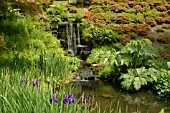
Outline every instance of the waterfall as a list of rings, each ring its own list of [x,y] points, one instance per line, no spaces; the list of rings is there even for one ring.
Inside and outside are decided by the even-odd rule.
[[[61,43],[64,47],[66,50],[67,48],[69,52],[75,56],[75,55],[79,54],[78,51],[78,45],[80,45],[80,38],[79,27],[78,23],[74,23],[70,22],[71,23],[62,24],[64,25],[59,26],[58,31],[58,38],[60,39]]]

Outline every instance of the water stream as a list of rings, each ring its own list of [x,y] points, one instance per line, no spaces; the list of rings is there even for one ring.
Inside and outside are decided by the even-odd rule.
[[[64,47],[66,49],[74,56],[78,54],[79,54],[78,51],[78,47],[80,44],[80,38],[79,27],[78,23],[74,23],[70,22],[71,23],[66,23],[64,24],[59,26],[58,31],[58,36],[56,36],[60,39],[61,43]]]

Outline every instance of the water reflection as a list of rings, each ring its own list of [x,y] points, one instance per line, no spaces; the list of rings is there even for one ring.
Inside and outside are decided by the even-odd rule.
[[[166,105],[166,106],[161,102],[157,100],[155,96],[150,92],[149,91],[132,93],[125,92],[121,91],[115,86],[111,86],[110,84],[102,82],[103,81],[90,81],[86,82],[80,81],[76,81],[78,82],[71,83],[72,88],[72,92],[77,96],[79,97],[83,95],[81,94],[89,95],[94,98],[93,102],[96,103],[97,101],[101,107],[101,112],[104,111],[110,113],[110,110],[115,108],[120,107],[122,113],[126,113],[124,112],[128,111],[128,113],[159,113],[163,107],[164,108],[165,108],[166,113],[170,113],[168,110],[170,111],[168,108],[170,108],[170,105]]]

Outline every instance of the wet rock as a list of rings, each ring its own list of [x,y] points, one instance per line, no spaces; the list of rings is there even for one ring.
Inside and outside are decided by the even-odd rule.
[[[99,71],[103,68],[103,66],[99,64],[92,64],[92,68],[94,75],[99,75]]]
[[[70,49],[68,51],[68,55],[72,57],[76,56],[74,55],[74,51]]]
[[[102,97],[107,98],[112,98],[115,97],[111,94],[101,94]]]
[[[91,81],[100,80],[100,77],[96,75],[93,74],[92,70],[88,69],[83,69],[81,70],[80,70],[74,74],[73,81]]]
[[[170,70],[170,62],[167,62],[168,69]]]
[[[93,67],[99,67],[101,65],[99,64],[92,64]]]
[[[83,79],[93,81],[95,80],[95,77],[93,76],[89,77]]]
[[[82,67],[87,67],[85,66],[89,67],[92,65],[83,60],[80,60],[80,65],[81,63]]]
[[[80,73],[75,73],[73,79],[76,80],[81,80],[81,78],[79,74]]]

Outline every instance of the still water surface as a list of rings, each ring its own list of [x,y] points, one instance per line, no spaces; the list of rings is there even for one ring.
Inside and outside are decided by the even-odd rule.
[[[103,81],[78,81],[76,82],[71,83],[72,91],[77,96],[79,97],[83,95],[81,94],[90,95],[91,99],[93,96],[93,102],[96,103],[96,102],[100,105],[101,109],[101,113],[103,111],[108,111],[105,113],[110,113],[110,109],[116,108],[119,104],[120,110],[121,108],[121,113],[125,113],[127,109],[128,113],[159,113],[163,107],[165,109],[165,113],[170,113],[170,103],[169,105],[167,100],[167,102],[159,100],[158,99],[151,91],[147,91],[143,92],[143,91],[131,93],[123,91],[122,91],[118,88],[115,86],[111,86],[110,84],[102,82]]]

